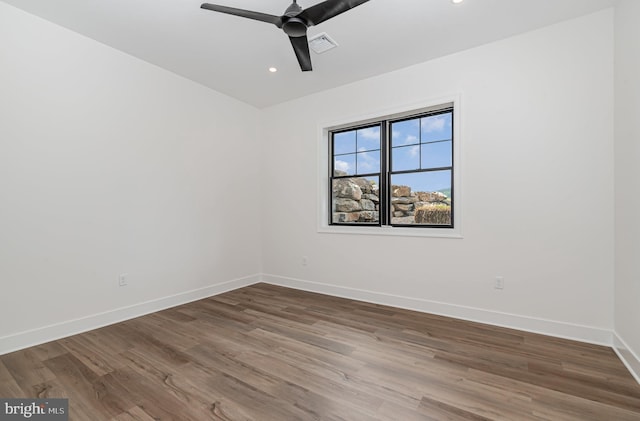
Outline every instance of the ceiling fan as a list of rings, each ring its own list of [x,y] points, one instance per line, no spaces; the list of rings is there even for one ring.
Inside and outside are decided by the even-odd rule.
[[[364,3],[370,0],[327,0],[305,9],[303,9],[297,4],[297,0],[293,0],[292,4],[288,7],[282,16],[277,16],[253,11],[206,3],[202,4],[200,8],[214,11],[238,16],[274,24],[288,35],[302,71],[311,71],[312,67],[307,36],[307,28],[321,23]]]

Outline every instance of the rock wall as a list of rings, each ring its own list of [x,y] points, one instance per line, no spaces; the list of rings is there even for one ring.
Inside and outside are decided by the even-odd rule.
[[[378,223],[380,210],[379,189],[378,185],[371,181],[360,177],[342,178],[334,180],[332,192],[334,200],[333,223]],[[393,224],[426,224],[449,225],[451,221],[451,201],[446,195],[440,192],[412,192],[410,186],[394,186],[392,187],[391,215]]]
[[[378,185],[363,178],[344,178],[335,180],[333,186],[334,207],[333,218],[333,223],[352,223],[356,222],[375,223],[379,222],[379,192]]]

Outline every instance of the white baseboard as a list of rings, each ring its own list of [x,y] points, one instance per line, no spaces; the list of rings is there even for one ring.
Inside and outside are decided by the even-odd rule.
[[[267,274],[262,274],[263,282],[302,290],[396,307],[455,318],[552,336],[605,346],[612,346],[613,342],[612,332],[606,329],[555,321],[456,305],[416,298],[382,293],[327,284]]]
[[[638,383],[640,383],[640,358],[626,343],[618,334],[617,332],[614,332],[613,337],[613,348],[616,353],[623,363],[627,368]]]
[[[232,290],[257,283],[261,281],[261,276],[257,274],[246,277],[211,285],[206,287],[132,305],[92,315],[6,336],[0,338],[0,355],[77,334],[169,308],[216,295]]]

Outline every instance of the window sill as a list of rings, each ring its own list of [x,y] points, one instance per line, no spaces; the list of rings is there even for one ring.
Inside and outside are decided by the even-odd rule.
[[[330,225],[325,225],[318,228],[318,233],[338,234],[361,235],[391,236],[410,237],[422,237],[441,238],[462,239],[463,237],[459,230],[446,228],[419,228],[384,226],[367,227],[367,226],[354,227],[341,225],[340,226]]]

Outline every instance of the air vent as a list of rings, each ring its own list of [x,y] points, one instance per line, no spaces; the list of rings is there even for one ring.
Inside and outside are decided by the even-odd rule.
[[[320,54],[325,52],[338,46],[338,44],[325,33],[320,33],[309,40],[309,46],[315,53]]]

